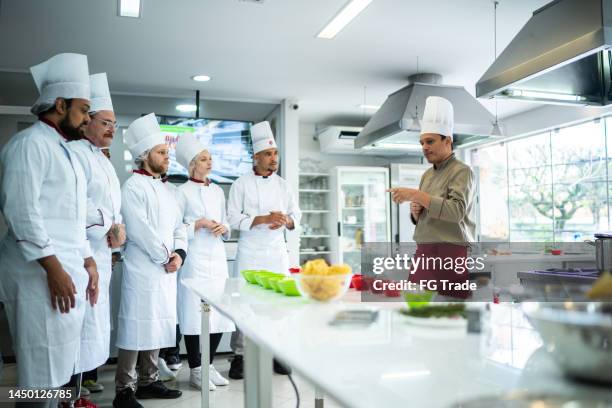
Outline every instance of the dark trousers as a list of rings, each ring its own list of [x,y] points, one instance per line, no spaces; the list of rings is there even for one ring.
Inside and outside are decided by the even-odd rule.
[[[190,368],[196,368],[201,366],[200,335],[185,335],[185,343],[187,351],[188,361]],[[223,333],[214,333],[210,335],[210,345],[209,349],[210,361],[212,365],[217,349],[222,337]]]
[[[179,326],[177,323],[176,328],[176,342],[175,347],[172,347],[160,349],[159,356],[161,358],[162,358],[167,361],[170,357],[175,357],[180,360],[179,355],[180,351],[179,347],[181,339],[182,336],[180,332]]]
[[[82,381],[84,382],[88,380],[93,380],[91,381],[97,382],[98,378],[97,372],[97,368],[90,371],[82,373]]]
[[[446,280],[453,283],[462,283],[469,282],[469,271],[465,268],[468,251],[468,247],[453,244],[443,243],[435,243],[433,244],[418,244],[416,249],[415,258],[421,257],[426,263],[417,269],[414,274],[410,274],[410,281],[418,284],[421,281],[434,281],[440,289],[440,280]],[[439,289],[437,294],[460,299],[465,299],[471,296],[471,291],[467,290],[455,290],[451,289],[447,290]],[[444,264],[448,259],[453,260],[454,268],[444,269]],[[456,265],[463,265],[459,267]],[[441,260],[442,262],[436,261]]]

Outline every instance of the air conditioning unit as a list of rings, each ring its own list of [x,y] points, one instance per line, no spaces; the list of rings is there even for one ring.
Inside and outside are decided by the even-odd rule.
[[[354,148],[354,141],[359,133],[363,129],[360,127],[352,127],[330,126],[317,133],[321,152],[331,154],[363,154],[363,152]]]

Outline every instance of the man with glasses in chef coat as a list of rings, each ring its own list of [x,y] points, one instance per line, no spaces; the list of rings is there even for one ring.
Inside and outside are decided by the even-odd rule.
[[[109,357],[110,345],[110,307],[109,294],[112,271],[112,250],[120,247],[125,242],[125,229],[121,222],[122,218],[120,213],[121,201],[120,183],[112,165],[101,149],[109,147],[112,143],[117,125],[109,90],[106,73],[101,73],[90,76],[91,91],[90,114],[91,120],[86,128],[82,139],[68,144],[83,168],[87,182],[87,234],[100,277],[99,282],[100,292],[97,304],[93,307],[87,307],[81,341],[81,350],[80,369],[83,373],[83,385],[89,392],[101,392],[105,388],[97,382],[97,367],[102,366]]]

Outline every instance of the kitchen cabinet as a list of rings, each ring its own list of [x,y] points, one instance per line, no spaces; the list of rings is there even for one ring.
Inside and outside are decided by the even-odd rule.
[[[390,242],[390,195],[386,191],[389,185],[389,169],[384,167],[347,167],[342,166],[334,168],[331,177],[331,195],[333,215],[330,222],[331,244],[331,257],[333,263],[345,263],[352,267],[353,273],[361,273],[361,251],[363,243],[382,242]]]

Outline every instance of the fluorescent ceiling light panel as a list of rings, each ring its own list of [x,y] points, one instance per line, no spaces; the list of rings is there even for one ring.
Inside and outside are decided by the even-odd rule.
[[[350,0],[343,8],[317,35],[318,38],[327,39],[332,39],[368,6],[373,0]]]
[[[125,17],[140,18],[141,16],[141,0],[118,0],[118,6],[119,16]]]
[[[193,77],[192,75],[192,80],[199,82],[206,82],[211,80],[211,77],[207,75],[194,75]]]
[[[176,109],[181,112],[195,112],[197,108],[196,105],[188,104],[182,104],[176,106]]]
[[[511,90],[508,92],[511,96],[518,97],[533,98],[566,101],[584,101],[587,99],[582,96],[570,94],[565,94],[544,92],[525,90]]]

